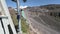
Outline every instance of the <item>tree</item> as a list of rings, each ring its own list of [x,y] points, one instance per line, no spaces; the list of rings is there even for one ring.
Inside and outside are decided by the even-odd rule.
[[[23,0],[23,2],[26,2],[28,0]]]
[[[17,2],[17,0],[13,0],[11,1]],[[26,2],[28,0],[23,0],[23,2]]]
[[[17,2],[17,0],[12,0],[13,2]]]

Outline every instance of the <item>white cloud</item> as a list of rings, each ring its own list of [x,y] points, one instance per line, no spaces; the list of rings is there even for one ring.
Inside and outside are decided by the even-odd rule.
[[[27,6],[20,6],[21,9],[29,7]]]
[[[27,8],[29,6],[20,6],[20,9]],[[18,11],[17,10],[16,7],[14,10]]]

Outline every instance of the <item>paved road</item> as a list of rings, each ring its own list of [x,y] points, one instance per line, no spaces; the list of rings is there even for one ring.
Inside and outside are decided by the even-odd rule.
[[[38,32],[40,33],[38,34],[60,34],[59,31],[60,33],[60,26],[59,28],[60,24],[60,23],[56,21],[52,18],[49,16],[40,15],[39,17],[29,17],[29,15],[26,16],[29,18],[27,18],[29,22],[29,23],[33,28],[34,29]],[[26,13],[27,15],[27,12]]]

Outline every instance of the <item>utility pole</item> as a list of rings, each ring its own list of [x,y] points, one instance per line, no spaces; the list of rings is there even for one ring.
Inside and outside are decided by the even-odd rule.
[[[18,12],[17,16],[18,22],[18,27],[17,31],[20,32],[21,32],[21,17],[20,13],[21,13],[20,9],[20,5],[19,0],[11,0],[15,2],[16,2],[17,8],[17,12]]]
[[[20,32],[22,32],[21,27],[21,15],[20,4],[19,0],[11,0],[15,2],[16,2],[17,6],[17,10],[18,14],[17,13],[18,25],[18,30],[17,28],[18,32],[22,33]],[[23,0],[23,2],[26,2],[26,0]]]
[[[17,13],[18,25],[18,31],[21,32],[21,16],[20,12],[21,14],[20,7],[19,0],[17,0],[17,7],[18,15]]]

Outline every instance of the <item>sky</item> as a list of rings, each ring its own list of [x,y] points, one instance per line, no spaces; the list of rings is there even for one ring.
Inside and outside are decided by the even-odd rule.
[[[20,6],[32,6],[30,7],[34,6],[38,6],[50,4],[60,4],[60,0],[27,0],[24,4],[23,0],[20,0]],[[12,7],[16,8],[16,3],[10,0],[6,0],[8,7]]]

